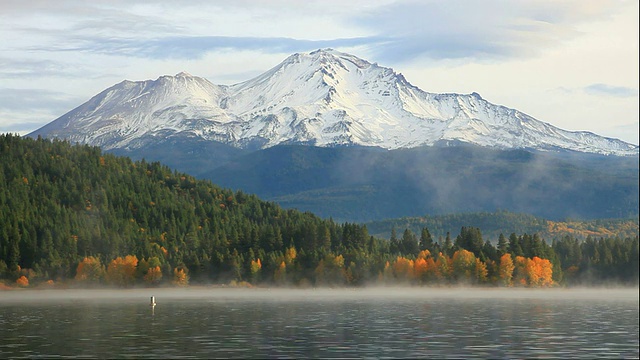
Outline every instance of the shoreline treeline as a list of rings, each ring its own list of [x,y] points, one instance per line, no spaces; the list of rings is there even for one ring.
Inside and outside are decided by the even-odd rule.
[[[407,228],[400,237],[393,231],[389,240],[372,237],[364,225],[326,220],[309,213],[283,209],[274,203],[261,201],[256,196],[221,188],[209,182],[176,172],[163,165],[105,154],[97,147],[72,145],[65,141],[23,138],[15,135],[0,135],[0,280],[7,284],[18,286],[64,282],[89,285],[108,284],[115,286],[242,282],[257,284],[355,286],[376,283],[444,284],[465,283],[482,285],[535,286],[600,284],[609,281],[632,285],[638,285],[638,238],[588,238],[584,241],[568,236],[548,242],[534,234],[500,236],[496,246],[483,238],[479,228],[462,227],[457,237],[434,241],[426,227],[417,235]]]

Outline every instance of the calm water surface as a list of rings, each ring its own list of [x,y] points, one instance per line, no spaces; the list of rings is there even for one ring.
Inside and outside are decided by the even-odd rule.
[[[38,357],[123,358],[407,358],[442,357],[461,358],[639,358],[638,289],[556,290],[375,289],[355,290],[189,289],[182,290],[156,289],[152,290],[24,291],[0,291],[0,358]],[[155,296],[158,304],[154,309],[149,305],[149,296]]]

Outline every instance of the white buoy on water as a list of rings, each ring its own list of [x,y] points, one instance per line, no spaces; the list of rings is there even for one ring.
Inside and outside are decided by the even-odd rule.
[[[150,306],[154,307],[156,306],[155,297],[153,296],[151,296],[150,301]]]

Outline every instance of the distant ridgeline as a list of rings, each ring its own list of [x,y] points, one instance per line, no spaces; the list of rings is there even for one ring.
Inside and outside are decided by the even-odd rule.
[[[393,231],[389,240],[371,236],[367,226],[351,223],[340,224],[295,210],[284,210],[274,203],[261,201],[256,196],[232,191],[172,170],[165,166],[102,153],[97,147],[71,145],[67,142],[0,135],[0,287],[57,286],[157,286],[167,284],[184,285],[188,283],[222,283],[307,286],[365,285],[374,283],[443,285],[456,283],[511,286],[543,286],[603,283],[607,281],[638,285],[638,236],[579,239],[569,235],[547,242],[537,234],[518,234],[506,227],[495,245],[484,239],[479,228],[463,226],[455,238],[434,239],[426,226],[415,232],[408,228],[399,235]]]
[[[480,228],[484,237],[495,244],[500,234],[506,234],[512,232],[519,234],[537,234],[544,239],[557,239],[567,236],[571,236],[583,240],[589,238],[624,238],[637,236],[640,231],[639,218],[613,219],[577,220],[553,221],[528,214],[503,211],[491,212],[463,213],[454,214],[400,218],[369,222],[365,224],[371,234],[378,237],[389,238],[392,228],[401,229],[407,228],[418,234],[422,228],[427,227],[434,238],[444,238],[448,232],[452,233],[464,226],[470,226]]]

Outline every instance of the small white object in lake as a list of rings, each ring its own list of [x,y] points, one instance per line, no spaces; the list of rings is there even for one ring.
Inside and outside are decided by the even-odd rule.
[[[153,296],[151,296],[150,301],[150,306],[154,307],[156,306],[155,297]]]

